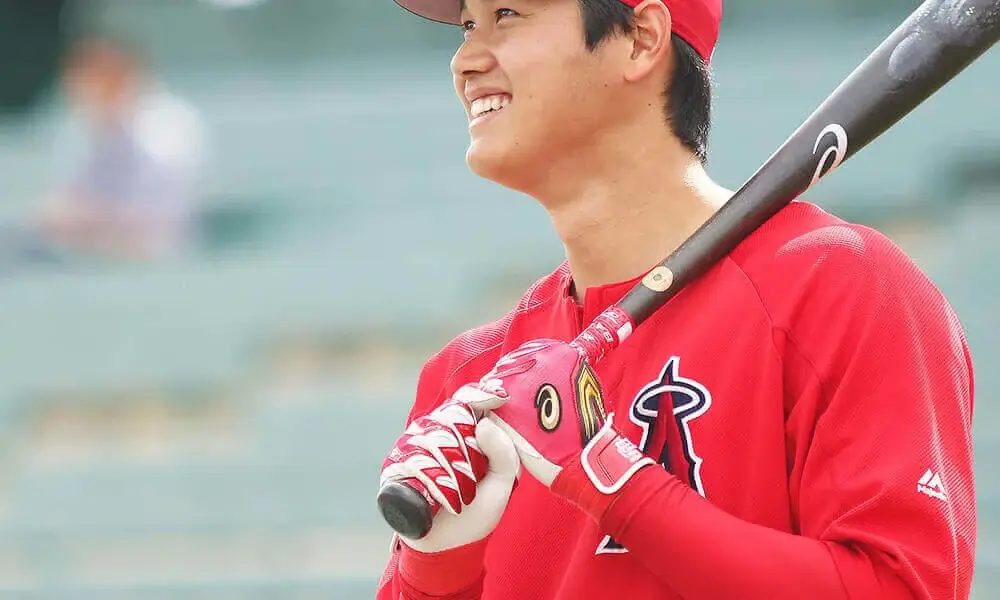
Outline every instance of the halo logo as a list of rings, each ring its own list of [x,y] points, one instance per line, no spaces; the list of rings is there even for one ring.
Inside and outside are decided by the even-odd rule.
[[[826,148],[821,157],[809,186],[815,185],[823,177],[838,167],[846,156],[848,148],[848,136],[844,128],[838,124],[830,124],[823,129],[816,138],[813,152],[814,156],[819,149],[821,143],[827,135],[832,133],[834,144]]]
[[[630,421],[642,429],[641,439],[633,451],[618,446],[619,452],[640,452],[655,458],[659,455],[659,463],[685,481],[701,496],[707,497],[701,474],[703,460],[696,450],[696,445],[691,424],[708,411],[712,403],[712,396],[708,389],[698,381],[680,375],[680,357],[674,355],[666,363],[658,375],[638,392],[632,402],[630,413]],[[683,463],[671,468],[666,452],[650,447],[653,442],[653,429],[660,424],[672,423],[677,429],[681,443],[680,452]],[[594,554],[624,554],[628,551],[610,536],[605,535]],[[665,411],[673,418],[660,421],[660,411]]]

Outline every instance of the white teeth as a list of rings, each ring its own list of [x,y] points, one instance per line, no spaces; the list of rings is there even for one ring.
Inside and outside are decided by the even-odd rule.
[[[508,105],[510,101],[510,97],[505,94],[499,94],[485,97],[474,100],[471,104],[470,111],[473,118],[480,116],[492,110],[499,110]]]

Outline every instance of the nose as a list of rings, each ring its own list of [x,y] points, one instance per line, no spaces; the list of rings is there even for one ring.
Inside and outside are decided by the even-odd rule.
[[[456,82],[469,79],[478,74],[486,73],[496,67],[496,57],[485,42],[473,34],[468,36],[456,52],[451,62],[451,69]]]

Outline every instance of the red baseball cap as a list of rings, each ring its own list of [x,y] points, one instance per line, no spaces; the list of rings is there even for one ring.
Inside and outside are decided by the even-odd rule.
[[[722,0],[662,0],[671,13],[673,21],[673,32],[690,44],[706,62],[710,60],[719,36],[719,28],[722,17]],[[397,4],[417,15],[430,20],[455,25],[461,24],[460,15],[463,0],[395,0]],[[631,7],[637,6],[642,0],[618,0]]]

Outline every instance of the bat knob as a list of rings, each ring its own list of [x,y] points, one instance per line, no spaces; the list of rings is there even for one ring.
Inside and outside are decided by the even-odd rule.
[[[389,482],[380,489],[377,498],[377,503],[380,513],[391,528],[404,537],[414,540],[422,539],[429,533],[433,519],[432,509],[424,497],[417,491],[404,483],[396,482]]]

